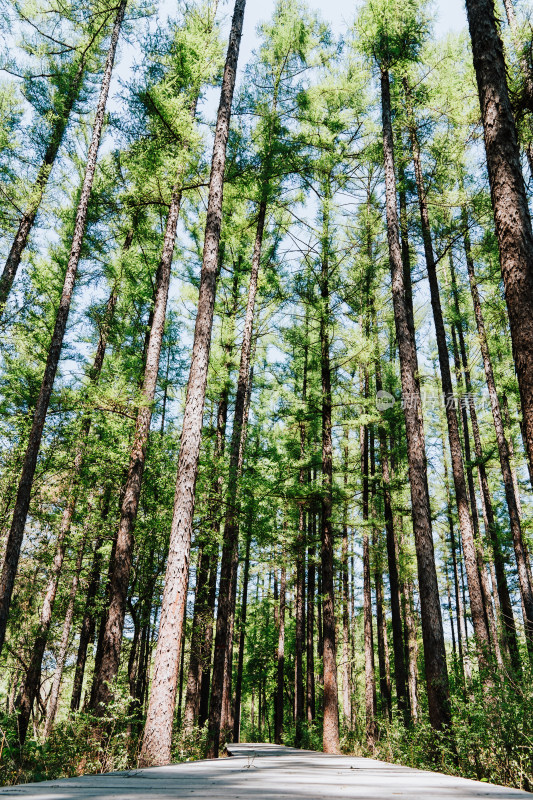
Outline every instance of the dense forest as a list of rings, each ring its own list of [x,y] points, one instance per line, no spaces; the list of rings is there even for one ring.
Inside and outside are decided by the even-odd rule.
[[[525,2],[466,0],[468,29],[437,39],[434,6],[426,0],[366,0],[356,4],[341,38],[305,0],[276,0],[271,19],[259,24],[248,64],[239,61],[246,0],[193,0],[161,5],[137,0],[2,0],[0,7],[0,242],[0,784],[219,756],[228,741],[269,741],[333,753],[356,753],[533,790],[533,237],[530,210],[533,182],[533,29]]]

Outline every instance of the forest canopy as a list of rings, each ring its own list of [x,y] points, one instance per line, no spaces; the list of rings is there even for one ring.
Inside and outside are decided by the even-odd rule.
[[[0,268],[0,785],[218,756],[229,741],[272,742],[332,753],[352,753],[533,790],[533,229],[533,9],[523,0],[467,0],[465,30],[438,36],[435,5],[427,0],[360,0],[340,32],[306,0],[275,0],[243,49],[246,0],[178,0],[174,4],[123,0],[0,0]]]

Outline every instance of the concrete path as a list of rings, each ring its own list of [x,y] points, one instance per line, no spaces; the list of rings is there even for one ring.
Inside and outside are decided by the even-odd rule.
[[[0,788],[0,797],[18,797],[39,800],[76,800],[86,798],[109,800],[220,800],[385,800],[472,800],[479,797],[494,800],[509,800],[533,797],[529,793],[435,773],[411,769],[369,759],[329,755],[266,744],[240,744],[227,746],[232,758],[193,762],[166,767],[120,772],[10,787]]]

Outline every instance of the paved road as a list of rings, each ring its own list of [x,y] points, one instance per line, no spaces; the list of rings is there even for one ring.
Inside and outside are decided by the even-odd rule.
[[[329,755],[266,744],[240,744],[227,746],[232,758],[194,762],[166,767],[112,773],[31,784],[0,789],[0,797],[18,797],[39,800],[81,800],[86,797],[102,800],[264,800],[403,800],[474,800],[479,797],[494,800],[519,800],[533,797],[530,793],[398,766],[369,759]]]

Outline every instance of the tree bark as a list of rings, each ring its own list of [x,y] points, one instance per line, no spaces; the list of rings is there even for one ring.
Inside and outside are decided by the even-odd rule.
[[[363,624],[364,646],[365,696],[366,731],[366,743],[371,752],[375,749],[377,735],[376,716],[376,692],[373,635],[370,555],[369,536],[368,532],[369,524],[369,433],[368,428],[365,424],[360,431],[362,490],[363,544]],[[368,377],[365,375],[363,397],[368,398]]]
[[[234,321],[237,312],[240,266],[238,261],[234,269],[232,288],[232,304],[227,314],[229,333],[223,344],[225,355],[225,377],[220,394],[217,409],[217,422],[214,461],[215,475],[212,484],[212,497],[210,503],[211,535],[216,544],[216,548],[212,548],[209,558],[209,572],[204,619],[198,628],[199,657],[196,662],[193,658],[196,651],[196,643],[191,640],[191,664],[189,670],[189,679],[192,694],[195,686],[199,694],[198,723],[201,728],[208,718],[212,653],[214,613],[216,598],[216,588],[220,526],[220,511],[223,484],[222,459],[224,454],[233,347]],[[194,720],[194,711],[186,709],[186,721],[189,714]],[[223,244],[221,243],[220,263],[223,259]],[[192,698],[185,703],[193,702]]]
[[[489,584],[485,566],[485,562],[482,544],[480,536],[479,520],[473,470],[467,407],[464,396],[461,395],[463,387],[462,382],[461,364],[458,351],[456,325],[452,324],[451,328],[452,340],[452,348],[456,377],[456,384],[460,411],[459,415],[463,435],[464,457],[466,469],[468,495],[470,504],[476,554],[477,565],[484,611],[485,622],[489,635],[492,649],[499,667],[503,666]],[[473,395],[469,399],[470,408],[473,401]],[[474,407],[474,420],[476,418]]]
[[[207,542],[202,542],[199,549],[196,573],[196,591],[190,643],[190,657],[186,690],[186,697],[183,721],[184,731],[191,732],[199,713],[200,697],[200,689],[202,677],[202,647],[205,634],[205,621],[207,598],[209,589],[210,559],[207,549]]]
[[[424,184],[416,126],[412,109],[410,105],[410,89],[405,78],[404,85],[408,108],[408,123],[419,205],[425,258],[429,282],[431,300],[437,343],[441,383],[444,397],[453,480],[464,554],[473,624],[475,631],[479,665],[485,681],[489,681],[488,666],[490,651],[490,636],[486,619],[479,573],[477,563],[473,524],[469,508],[468,496],[463,463],[456,404],[453,388],[435,259],[434,255],[427,202]]]
[[[445,422],[441,418],[441,442],[443,457],[444,480],[446,495],[447,518],[450,537],[450,545],[454,574],[456,609],[458,621],[458,644],[461,674],[464,689],[471,681],[471,668],[469,655],[464,598],[461,594],[456,542],[454,522],[452,511],[452,501],[450,487],[448,461],[446,446]],[[459,561],[461,557],[461,550],[459,545]]]
[[[381,715],[391,721],[392,719],[392,698],[390,672],[390,662],[386,619],[384,607],[384,597],[382,563],[379,551],[380,545],[377,529],[374,525],[373,532],[374,574],[374,581],[376,604],[376,626],[378,650],[378,659],[381,707]]]
[[[127,0],[121,0],[118,8],[107,56],[81,193],[77,211],[73,238],[61,296],[40,391],[36,405],[19,483],[11,527],[7,541],[0,583],[0,653],[3,647],[10,605],[30,502],[33,480],[45,421],[62,348],[85,230],[89,200],[91,193],[110,83],[118,41],[126,7]]]
[[[526,554],[521,525],[519,510],[513,480],[508,441],[505,433],[500,403],[498,396],[488,344],[482,308],[476,279],[469,235],[467,228],[468,218],[466,209],[463,209],[464,245],[471,292],[480,346],[489,396],[508,511],[517,567],[521,597],[526,611],[525,628],[530,658],[533,654],[533,593],[526,562]],[[497,532],[492,525],[489,530],[491,537],[504,625],[513,663],[519,668],[519,655],[513,644],[513,633],[516,642],[516,633],[511,603],[505,596],[505,567]]]
[[[209,706],[214,617],[216,598],[219,546],[220,520],[219,507],[222,495],[223,478],[220,469],[220,462],[224,452],[229,390],[229,385],[227,381],[222,390],[218,406],[217,421],[217,438],[215,451],[218,455],[219,472],[213,486],[213,502],[212,511],[213,535],[216,542],[216,548],[210,562],[210,571],[206,615],[205,635],[203,643],[201,658],[199,725],[203,726],[208,718]]]
[[[250,551],[252,532],[253,516],[254,508],[253,503],[251,501],[248,525],[243,576],[243,585],[241,603],[239,646],[235,693],[235,708],[233,734],[233,742],[240,742],[241,710],[242,683],[244,660],[244,652],[246,632],[247,603],[250,561]]]
[[[500,611],[504,609],[502,618],[503,624],[503,641],[505,651],[510,659],[512,667],[516,674],[520,674],[520,660],[513,612],[506,578],[504,561],[494,514],[492,501],[485,464],[469,366],[462,321],[454,263],[451,251],[450,252],[451,287],[457,321],[456,326],[459,343],[459,347],[474,441],[475,453],[478,466],[478,475],[481,491],[482,503],[486,532],[491,540],[494,562],[493,567],[496,577],[497,596],[494,596]],[[496,654],[498,658],[498,641],[495,637]],[[466,409],[462,403],[463,414],[466,415]],[[465,433],[465,446],[468,437]],[[463,426],[467,424],[463,418]]]
[[[396,201],[396,183],[394,167],[394,149],[391,118],[390,89],[388,72],[382,70],[381,83],[386,199],[386,213],[394,313],[399,353],[407,442],[413,525],[417,558],[426,676],[430,722],[437,730],[449,727],[451,720],[448,678],[441,610],[435,563],[427,475],[427,467],[416,346],[410,325],[406,301],[403,264],[400,246],[398,217]]]
[[[385,427],[380,425],[378,431],[380,448],[381,476],[385,524],[387,557],[389,580],[391,610],[396,696],[399,710],[407,726],[410,721],[410,716],[406,682],[406,673],[401,612],[399,574],[396,555],[397,545],[394,528],[394,520],[392,508],[391,479]],[[376,394],[383,390],[380,363],[376,350],[375,375]],[[376,323],[374,318],[374,326],[377,345],[377,332]]]
[[[112,686],[118,673],[129,579],[133,553],[134,540],[133,536],[140,496],[158,374],[162,342],[164,331],[173,253],[182,194],[181,190],[182,176],[180,172],[174,186],[166,226],[162,252],[155,280],[154,301],[147,345],[140,404],[137,413],[136,426],[121,511],[113,571],[110,584],[111,588],[104,635],[102,660],[96,678],[95,690],[91,708],[96,714],[103,714],[112,696]]]
[[[78,710],[80,706],[88,646],[93,641],[96,626],[95,615],[95,602],[100,584],[100,575],[102,564],[102,557],[100,550],[104,540],[103,534],[99,534],[96,538],[93,550],[93,559],[89,577],[82,623],[79,640],[70,709],[74,712]],[[109,512],[112,487],[109,483],[105,490],[102,505],[101,518],[102,522],[107,519]],[[110,557],[113,558],[114,546]]]
[[[341,560],[342,572],[342,614],[343,636],[343,664],[342,681],[343,711],[344,725],[347,730],[351,730],[352,717],[351,702],[351,668],[350,645],[349,590],[348,557],[348,480],[349,458],[349,430],[345,423],[344,432],[344,487],[345,497],[343,505],[342,550]]]
[[[483,124],[487,163],[496,234],[499,246],[500,261],[510,326],[514,358],[520,393],[525,435],[525,443],[530,465],[533,464],[533,236],[529,209],[520,162],[520,154],[516,128],[509,96],[503,47],[496,20],[493,0],[467,0],[466,5]],[[527,624],[530,629],[533,619],[529,618]]]
[[[409,706],[412,720],[415,725],[419,720],[418,681],[418,645],[416,621],[412,598],[413,594],[413,585],[408,581],[403,581],[401,585],[403,610],[404,614],[406,642],[407,682],[409,701]]]
[[[201,728],[208,721],[211,675],[214,620],[219,557],[218,544],[217,548],[211,560],[210,569],[208,603],[208,612],[206,616],[206,625],[204,645],[202,651],[202,670],[200,692],[200,699],[198,723]]]
[[[299,509],[298,534],[296,545],[296,557],[295,580],[296,584],[295,611],[295,703],[294,708],[295,730],[295,747],[301,747],[305,714],[305,701],[303,671],[303,658],[305,638],[305,513],[301,503]]]
[[[285,618],[286,596],[286,575],[285,564],[281,565],[279,599],[278,628],[277,663],[277,674],[276,691],[275,712],[274,739],[276,744],[282,744],[283,740],[284,702],[284,672],[285,650]]]
[[[315,513],[313,510],[308,516],[308,528],[307,532],[308,538],[307,561],[307,599],[306,620],[307,624],[306,637],[306,699],[307,721],[310,726],[315,720],[315,673],[314,650],[314,628],[315,622],[314,617],[315,599],[315,564],[316,550],[313,538],[313,525],[311,517],[314,517]]]
[[[191,363],[184,414],[170,543],[152,685],[139,763],[144,766],[168,764],[170,760],[172,724],[174,710],[181,637],[181,623],[186,596],[195,486],[197,474],[213,319],[222,212],[224,172],[232,102],[245,5],[245,0],[236,0],[223,79],[214,140],[201,277]]]
[[[222,722],[224,691],[224,673],[229,674],[229,666],[224,670],[226,661],[231,654],[232,626],[235,611],[236,565],[238,558],[239,512],[239,479],[242,463],[242,435],[245,424],[246,398],[250,377],[250,361],[252,346],[252,337],[255,303],[267,207],[265,198],[260,204],[258,215],[244,326],[237,386],[231,444],[226,506],[218,600],[218,608],[209,719],[210,738],[208,751],[209,757],[218,757]]]
[[[333,465],[332,460],[332,400],[330,354],[330,291],[329,287],[330,226],[330,187],[327,183],[322,204],[323,228],[322,232],[320,286],[321,303],[320,324],[320,347],[322,402],[321,408],[322,434],[322,483],[321,516],[322,526],[321,563],[323,634],[323,750],[327,753],[339,753],[338,687],[337,682],[335,605],[334,586],[334,556],[332,514]]]
[[[368,430],[369,438],[370,472],[370,487],[371,503],[370,507],[372,523],[372,540],[374,575],[375,598],[376,604],[376,626],[378,649],[378,662],[380,681],[380,696],[382,707],[382,714],[392,720],[392,699],[390,673],[390,664],[387,629],[384,606],[382,551],[379,531],[374,520],[376,519],[376,476],[374,426],[370,425]]]
[[[499,539],[498,531],[495,519],[483,452],[479,427],[473,393],[465,341],[461,323],[461,318],[455,271],[452,257],[450,252],[450,260],[453,298],[458,321],[457,327],[463,372],[468,399],[475,449],[476,459],[478,463],[478,473],[481,490],[486,529],[491,541],[493,553],[493,568],[496,580],[497,593],[495,597],[503,623],[504,647],[510,658],[512,666],[516,674],[520,673],[521,666],[513,612],[509,592],[505,570],[505,563]],[[474,277],[474,290],[473,299],[477,291]],[[516,495],[516,485],[513,479],[513,486]],[[516,509],[520,518],[519,508]]]
[[[305,714],[305,703],[303,669],[303,663],[304,643],[306,634],[305,627],[305,545],[306,535],[305,502],[302,498],[298,504],[298,532],[295,544],[296,574],[295,644],[295,747],[301,747]],[[302,418],[299,422],[300,444],[300,457],[299,486],[302,493],[306,484],[306,471],[305,467],[306,449],[306,434],[305,415],[307,408],[308,338],[308,317],[306,312],[305,328],[304,355],[302,386]]]
[[[100,581],[101,555],[99,551],[103,541],[103,536],[98,536],[95,542],[93,560],[87,590],[85,606],[79,640],[70,709],[74,712],[80,708],[81,697],[88,647],[94,636],[95,625],[94,610],[94,604],[98,591]]]

